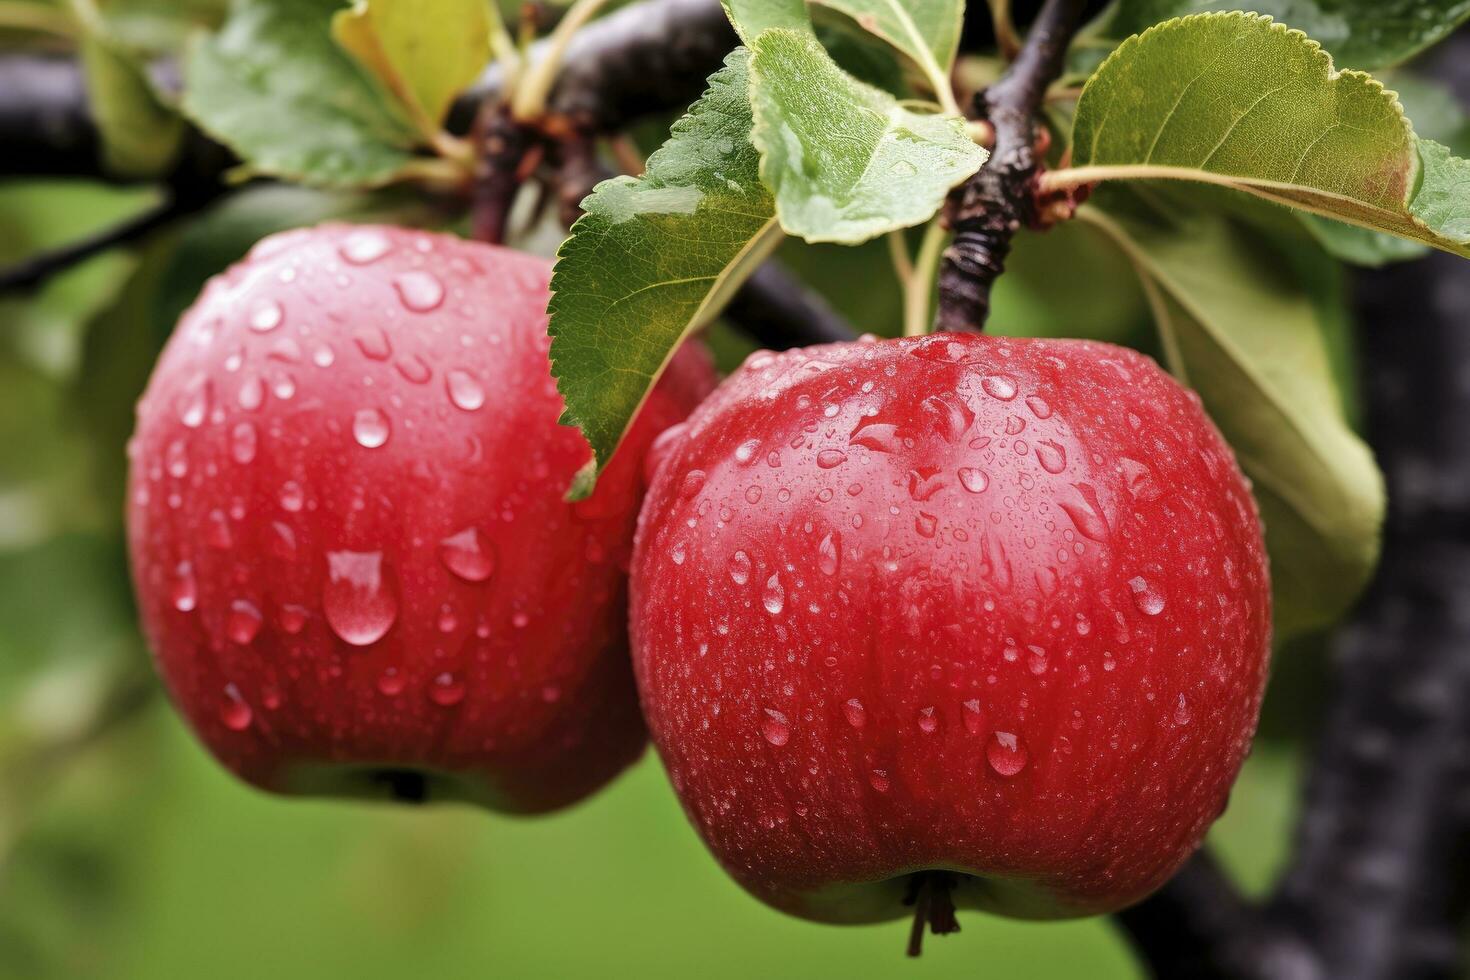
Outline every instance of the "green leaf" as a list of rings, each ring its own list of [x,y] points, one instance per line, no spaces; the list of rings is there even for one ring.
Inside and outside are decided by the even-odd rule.
[[[1322,248],[1335,258],[1358,266],[1377,267],[1421,257],[1429,251],[1428,246],[1418,242],[1311,214],[1299,214],[1302,224]]]
[[[1327,48],[1338,62],[1355,68],[1372,69],[1399,63],[1446,36],[1470,16],[1470,0],[1256,0],[1244,5],[1238,0],[1121,0],[1107,30],[1116,38],[1138,33],[1156,24],[1182,15],[1239,10],[1244,6],[1260,14],[1271,16],[1307,33]]]
[[[988,153],[969,139],[960,118],[915,113],[901,107],[891,95],[853,79],[838,67],[809,32],[769,28],[754,41],[751,63],[751,95],[756,123],[752,138],[762,155],[760,175],[773,192],[783,229],[810,242],[857,243],[887,232],[926,221],[938,210],[949,190],[979,169]]]
[[[351,8],[339,10],[332,19],[332,36],[364,66],[398,99],[425,138],[434,138],[455,96],[477,79],[490,57],[490,15],[487,0],[437,0],[429,4],[419,0],[357,0]]]
[[[646,172],[641,178],[621,177],[601,183],[583,203],[585,213],[561,248],[551,284],[550,326],[553,372],[567,408],[561,421],[579,426],[594,451],[594,464],[573,487],[573,499],[590,492],[595,474],[606,465],[647,394],[684,336],[716,315],[735,290],[780,240],[772,196],[760,182],[758,156],[750,140],[752,121],[747,93],[749,52],[740,47],[727,58],[724,68],[710,78],[708,91],[672,129],[669,141],[649,158]]]
[[[1191,210],[1165,188],[1146,185],[1103,188],[1081,215],[1116,241],[1134,262],[1153,307],[1169,369],[1199,393],[1209,414],[1231,444],[1260,505],[1271,562],[1278,636],[1335,622],[1360,592],[1376,564],[1385,502],[1382,478],[1367,447],[1349,428],[1334,381],[1326,338],[1303,278],[1287,253],[1277,251],[1272,239],[1223,215]]]
[[[220,32],[194,43],[186,60],[184,104],[185,113],[210,135],[229,146],[255,171],[316,185],[343,187],[380,185],[411,172],[417,159],[412,152],[419,139],[412,125],[393,105],[386,103],[377,84],[330,38],[329,25],[338,0],[241,0]]]
[[[958,50],[965,3],[961,0],[812,0],[813,4],[844,15],[906,56],[929,78],[947,80]]]
[[[1251,13],[1201,14],[1167,22],[1123,43],[1088,82],[1080,99],[1074,124],[1073,170],[1055,172],[1043,182],[1056,186],[1097,180],[1165,178],[1204,181],[1238,189],[1284,204],[1470,257],[1470,162],[1456,158],[1438,144],[1418,139],[1394,95],[1366,73],[1334,70],[1330,56],[1306,36]]]
[[[163,104],[146,76],[143,67],[105,38],[90,30],[83,30],[80,41],[80,50],[85,71],[89,105],[102,137],[104,163],[109,172],[119,177],[144,178],[160,176],[169,170],[181,144],[184,130],[183,121],[177,112]]]

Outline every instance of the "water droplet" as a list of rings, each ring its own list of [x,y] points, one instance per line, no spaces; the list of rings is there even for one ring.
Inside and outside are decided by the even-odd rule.
[[[220,706],[219,716],[222,724],[231,731],[240,732],[249,728],[253,720],[253,713],[251,707],[246,703],[235,685],[232,683],[225,686],[223,699]]]
[[[830,576],[836,575],[840,568],[841,556],[841,540],[840,533],[834,530],[825,535],[818,547],[818,565],[822,573]]]
[[[261,377],[253,375],[242,381],[237,393],[237,403],[244,410],[253,411],[259,408],[263,403],[265,395],[265,384]]]
[[[389,697],[396,697],[403,691],[406,685],[406,680],[395,667],[386,668],[379,676],[376,683],[377,688],[382,695]]]
[[[999,400],[1006,401],[1014,399],[1017,393],[1017,387],[1015,381],[1008,376],[997,374],[985,376],[981,382],[981,386],[985,393]]]
[[[1036,395],[1033,395],[1026,398],[1026,403],[1028,407],[1038,419],[1049,419],[1053,413],[1051,406],[1042,398]]]
[[[278,618],[281,627],[287,634],[294,635],[299,634],[304,627],[309,615],[305,607],[294,604],[284,604],[279,611]]]
[[[1178,698],[1174,714],[1174,721],[1177,726],[1183,727],[1190,723],[1192,715],[1184,695],[1181,693]]]
[[[494,543],[476,527],[472,526],[442,540],[439,549],[440,560],[450,572],[463,580],[476,583],[486,581],[494,573],[496,566],[496,555]]]
[[[165,469],[170,476],[177,479],[185,477],[188,473],[189,467],[186,445],[181,440],[175,440],[168,447],[165,454]]]
[[[847,701],[842,706],[844,715],[848,723],[854,728],[861,728],[865,726],[867,717],[865,708],[859,700],[855,698]]]
[[[395,367],[403,378],[413,384],[422,384],[428,382],[432,376],[432,370],[428,364],[421,356],[416,354],[400,358],[395,363]]]
[[[398,611],[396,597],[385,579],[382,552],[358,552],[345,550],[327,553],[329,577],[323,596],[323,611],[329,625],[342,640],[353,646],[366,646],[382,638],[393,625]]]
[[[966,731],[972,735],[978,735],[983,729],[983,713],[978,699],[971,699],[963,702],[963,721]]]
[[[920,731],[926,734],[933,734],[938,728],[938,720],[935,707],[930,706],[920,709],[918,714],[917,723]]]
[[[374,326],[364,328],[356,333],[354,337],[354,342],[364,356],[371,360],[378,361],[388,360],[392,353],[392,346],[387,334],[380,328]]]
[[[462,701],[465,694],[465,685],[450,672],[442,672],[435,677],[430,685],[429,696],[434,703],[443,707],[449,707],[457,704]]]
[[[304,493],[299,484],[294,481],[289,481],[282,486],[279,497],[280,507],[289,512],[298,512],[302,509],[304,502]]]
[[[1031,673],[1038,676],[1044,674],[1048,667],[1048,661],[1046,651],[1042,648],[1031,644],[1028,648],[1028,667]]]
[[[736,551],[731,556],[728,563],[729,574],[733,582],[738,585],[743,585],[748,582],[751,570],[751,558],[743,551]]]
[[[197,583],[194,576],[191,563],[187,561],[182,561],[176,566],[174,579],[170,592],[170,599],[175,609],[181,612],[189,612],[195,609],[197,602]]]
[[[372,263],[387,254],[391,247],[391,243],[385,234],[373,229],[364,229],[350,234],[341,247],[340,252],[344,260],[353,265],[364,265]]]
[[[763,595],[763,604],[768,613],[775,615],[780,613],[784,609],[785,590],[777,574],[772,574],[767,581]]]
[[[288,524],[278,521],[272,521],[273,534],[272,549],[276,557],[288,562],[294,562],[298,556],[296,535],[294,531]]]
[[[838,450],[832,449],[826,449],[819,452],[816,459],[817,464],[820,468],[827,469],[831,469],[841,465],[845,462],[847,458],[846,454]]]
[[[226,619],[225,628],[226,634],[231,641],[237,644],[244,645],[251,643],[258,633],[262,623],[262,617],[257,607],[247,600],[237,599],[232,602]]]
[[[1066,466],[1066,457],[1065,448],[1058,443],[1048,440],[1041,440],[1035,443],[1035,451],[1038,461],[1047,472],[1054,474],[1060,474]]]
[[[980,493],[985,491],[989,484],[989,479],[984,471],[971,467],[963,467],[958,470],[958,475],[960,482],[964,489],[972,493]]]
[[[948,442],[955,442],[961,438],[974,421],[974,414],[961,400],[951,393],[942,395],[930,396],[923,401],[920,407],[925,414],[930,427]]]
[[[294,339],[289,337],[283,337],[276,342],[267,355],[269,359],[284,363],[298,363],[301,358],[300,347]]]
[[[331,366],[335,361],[335,353],[331,346],[326,344],[322,344],[313,351],[312,360],[315,365],[321,368],[326,368]]]
[[[900,159],[894,163],[890,169],[891,174],[898,177],[911,177],[917,174],[917,168],[908,160]]]
[[[229,550],[233,545],[233,538],[226,515],[219,508],[210,512],[207,519],[207,527],[205,535],[206,542],[212,547],[219,550]]]
[[[870,784],[874,790],[880,793],[886,793],[889,789],[891,785],[887,770],[875,769],[869,773],[869,780]]]
[[[232,457],[242,465],[251,463],[255,457],[257,449],[257,432],[253,425],[247,422],[240,422],[232,430],[231,449]]]
[[[675,565],[682,565],[686,559],[687,554],[684,542],[677,542],[671,549],[670,556]]]
[[[1072,521],[1077,530],[1086,537],[1097,542],[1105,542],[1109,532],[1108,524],[1102,515],[1102,510],[1094,488],[1086,483],[1073,484],[1080,497],[1080,501],[1063,501],[1058,504]]]
[[[764,709],[765,716],[761,724],[761,729],[763,736],[767,742],[774,746],[784,746],[789,741],[790,733],[790,728],[787,716],[775,709]]]
[[[738,446],[734,453],[736,460],[743,463],[751,460],[759,448],[759,440],[755,439],[751,439]]]
[[[437,623],[438,628],[441,633],[452,633],[458,626],[458,620],[451,606],[446,603],[441,608]]]
[[[915,519],[915,529],[917,533],[926,538],[933,538],[937,531],[938,520],[935,515],[924,512],[920,512]]]
[[[199,428],[208,416],[212,393],[212,384],[206,380],[198,380],[184,392],[179,405],[179,418],[187,428]]]
[[[357,411],[354,416],[352,429],[355,440],[365,448],[379,448],[388,441],[391,430],[389,422],[384,413],[375,408],[365,408]]]
[[[1009,777],[1015,775],[1025,768],[1029,758],[1028,752],[1014,733],[996,731],[987,747],[986,755],[991,768],[1001,776]]]
[[[1007,417],[1004,432],[1009,435],[1017,435],[1024,431],[1026,424],[1025,420],[1015,415]]]
[[[446,386],[449,398],[456,407],[466,411],[475,411],[483,406],[485,399],[484,390],[474,375],[465,370],[455,369],[446,373]]]
[[[1139,576],[1130,580],[1128,584],[1133,594],[1135,604],[1140,611],[1149,616],[1159,615],[1165,607],[1165,599],[1157,590],[1153,589],[1143,577]]]
[[[681,483],[681,497],[688,498],[695,496],[703,487],[706,481],[706,475],[704,471],[696,469],[688,472]]]
[[[1158,498],[1162,492],[1155,480],[1152,471],[1146,464],[1124,456],[1119,462],[1125,486],[1135,500],[1149,502]]]
[[[414,312],[428,312],[437,308],[444,302],[445,290],[443,283],[432,273],[422,270],[412,270],[395,278],[393,285],[405,307]]]
[[[249,320],[249,325],[252,330],[264,333],[275,329],[281,324],[284,318],[284,310],[280,303],[273,300],[270,300],[256,307],[251,314]]]

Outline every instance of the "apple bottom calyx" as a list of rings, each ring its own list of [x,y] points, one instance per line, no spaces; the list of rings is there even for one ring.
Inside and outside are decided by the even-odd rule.
[[[906,952],[909,957],[921,956],[926,923],[933,935],[947,935],[961,931],[952,896],[953,889],[957,886],[959,876],[949,871],[920,871],[910,875],[908,889],[903,901],[903,905],[913,907],[914,915]]]

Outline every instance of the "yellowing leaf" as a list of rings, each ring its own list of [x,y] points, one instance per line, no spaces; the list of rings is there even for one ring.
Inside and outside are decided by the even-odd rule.
[[[433,138],[455,97],[475,80],[489,60],[491,23],[487,0],[357,0],[351,8],[338,11],[331,20],[333,38],[368,70],[400,101],[423,135]]]

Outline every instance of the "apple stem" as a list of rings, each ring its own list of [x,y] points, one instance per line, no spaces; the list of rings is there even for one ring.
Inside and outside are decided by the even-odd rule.
[[[951,891],[956,886],[956,879],[951,873],[940,871],[917,872],[910,878],[908,891],[903,904],[914,906],[914,915],[907,950],[908,957],[921,956],[926,923],[933,935],[945,935],[960,931]]]

